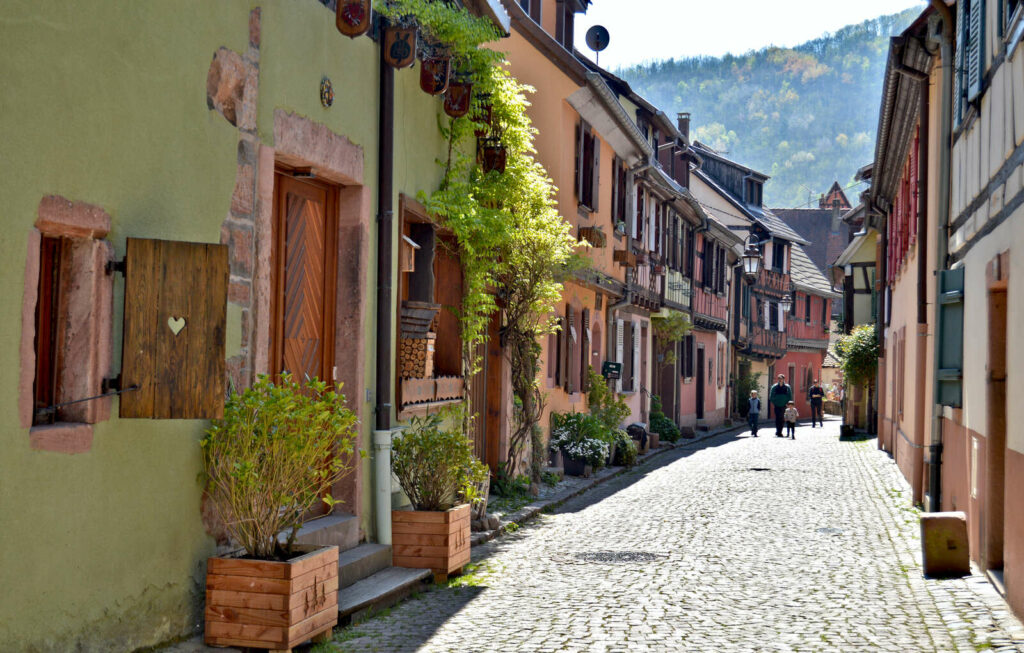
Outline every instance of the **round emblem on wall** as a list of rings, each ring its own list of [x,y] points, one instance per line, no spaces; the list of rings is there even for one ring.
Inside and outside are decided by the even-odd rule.
[[[333,105],[334,98],[334,92],[331,80],[326,76],[322,78],[320,86],[320,97],[321,103],[326,109]]]

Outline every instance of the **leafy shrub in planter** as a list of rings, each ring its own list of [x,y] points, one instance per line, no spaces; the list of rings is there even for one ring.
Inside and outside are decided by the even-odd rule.
[[[659,434],[660,438],[669,442],[676,442],[681,436],[680,431],[677,425],[663,413],[661,399],[656,395],[651,395],[650,420],[650,431]]]
[[[354,452],[356,415],[345,407],[343,395],[327,390],[326,383],[314,379],[301,386],[284,373],[276,384],[266,376],[260,376],[251,388],[231,396],[226,405],[223,418],[214,421],[202,441],[206,490],[215,512],[224,523],[232,539],[242,546],[250,557],[269,560],[288,560],[291,556],[295,537],[309,510],[321,500],[331,506],[335,503],[328,490],[351,469],[350,462]],[[287,530],[291,531],[285,544],[280,546],[278,535]]]
[[[473,501],[478,498],[476,488],[489,474],[487,467],[475,457],[472,443],[461,428],[465,422],[462,418],[461,408],[454,408],[424,417],[415,417],[410,420],[410,425],[392,445],[392,469],[414,509],[424,511],[444,511],[463,501]]]
[[[578,413],[556,414],[551,415],[552,423],[551,447],[562,449],[566,455],[578,460],[582,460],[597,469],[603,466],[610,450],[610,438],[606,434],[606,430],[601,421],[592,415]]]
[[[588,367],[588,380],[589,388],[587,396],[588,400],[588,405],[591,415],[601,422],[607,433],[607,442],[611,442],[614,433],[631,412],[623,399],[615,394],[608,386],[608,382],[600,375],[596,373],[592,367]]]
[[[636,462],[638,453],[636,444],[625,430],[617,429],[615,433],[615,455],[614,464],[627,467],[633,466]]]

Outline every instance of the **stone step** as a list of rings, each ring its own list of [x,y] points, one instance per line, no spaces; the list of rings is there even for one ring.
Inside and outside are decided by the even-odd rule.
[[[341,552],[357,547],[360,539],[359,532],[359,520],[356,516],[346,513],[337,513],[311,520],[305,523],[298,533],[296,541],[303,544],[328,546],[333,545],[338,546]],[[287,537],[287,533],[283,533],[279,537],[283,542]]]
[[[373,613],[396,604],[432,580],[434,574],[428,569],[411,569],[396,567],[389,567],[359,581],[348,587],[339,590],[338,597],[339,625],[346,625],[350,623],[358,623]]]
[[[390,567],[392,558],[391,546],[372,543],[363,543],[340,554],[338,563],[339,569],[339,588],[345,588],[384,569]]]

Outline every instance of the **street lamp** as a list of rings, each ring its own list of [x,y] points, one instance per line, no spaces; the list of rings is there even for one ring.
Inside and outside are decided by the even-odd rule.
[[[789,313],[791,307],[793,302],[792,295],[788,293],[780,299],[779,304],[781,311],[785,314]]]
[[[742,259],[744,279],[749,284],[753,284],[757,279],[762,261],[762,257],[754,236],[750,235],[747,240],[746,248],[741,258]]]

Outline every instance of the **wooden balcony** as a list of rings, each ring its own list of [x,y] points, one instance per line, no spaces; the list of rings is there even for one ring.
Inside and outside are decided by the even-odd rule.
[[[653,311],[660,310],[664,303],[665,276],[663,267],[659,270],[659,266],[650,262],[650,257],[645,257],[646,262],[640,263],[627,273],[628,289],[630,293],[631,301],[634,305]]]
[[[775,330],[766,329],[762,326],[752,325],[748,328],[747,352],[754,355],[772,358],[780,358],[785,355],[787,344],[786,333]]]
[[[719,295],[698,285],[693,291],[693,302],[692,307],[694,324],[699,327],[717,330],[725,332],[728,322],[728,295]]]
[[[772,269],[762,269],[757,280],[754,284],[752,289],[757,293],[778,299],[790,293],[790,278],[788,274]]]

